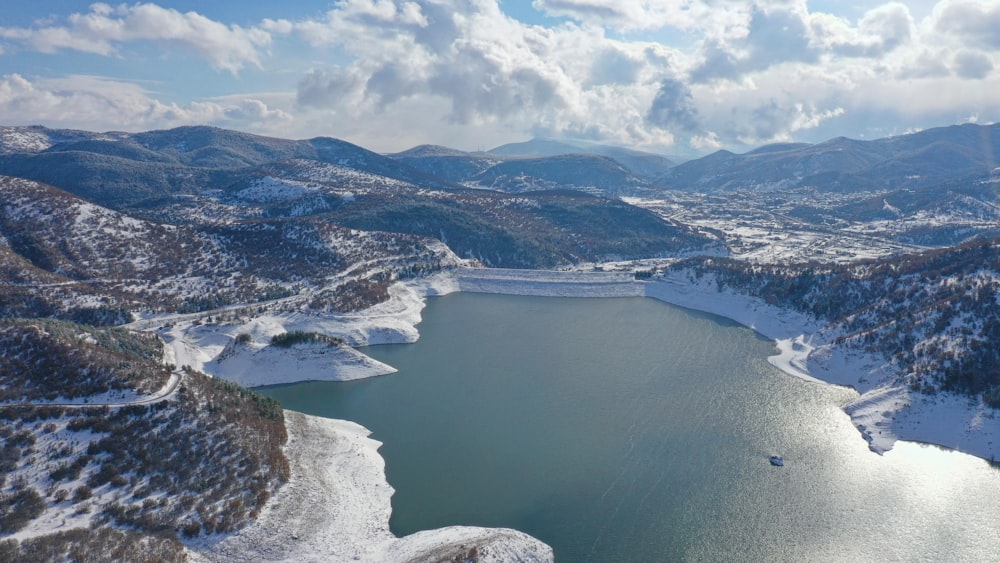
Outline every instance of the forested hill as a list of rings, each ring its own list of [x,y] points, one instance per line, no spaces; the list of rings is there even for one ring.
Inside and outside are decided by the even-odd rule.
[[[0,541],[0,561],[181,561],[186,557],[180,539],[236,530],[255,518],[273,491],[289,477],[289,467],[281,448],[287,439],[281,408],[276,402],[226,382],[191,371],[172,373],[162,365],[162,344],[157,337],[118,329],[102,329],[49,320],[0,321],[0,376],[4,382],[0,405],[0,482],[5,487],[0,499],[0,535],[20,537]]]

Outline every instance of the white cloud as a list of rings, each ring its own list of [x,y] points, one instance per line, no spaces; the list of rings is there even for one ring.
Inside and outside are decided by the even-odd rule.
[[[647,115],[647,121],[654,126],[665,129],[690,133],[699,133],[699,118],[698,113],[694,106],[691,92],[687,85],[674,78],[666,78],[662,82],[654,98]]]
[[[668,27],[684,30],[704,30],[708,28],[723,28],[732,22],[731,18],[734,12],[740,12],[740,2],[713,2],[697,0],[662,0],[654,2],[647,0],[534,0],[533,7],[551,16],[572,18],[580,22],[597,25],[621,31],[657,29]]]
[[[992,59],[984,54],[979,52],[962,50],[955,54],[954,63],[955,72],[957,76],[964,79],[975,80],[986,78],[994,69]]]
[[[936,30],[965,42],[970,40],[981,47],[992,50],[1000,50],[1000,3],[994,2],[982,2],[974,0],[943,0],[936,6],[934,16]]]
[[[62,79],[23,78],[37,72],[26,67],[0,81],[0,122],[26,119],[58,125],[100,129],[141,129],[193,123],[211,123],[282,136],[338,135],[380,150],[398,150],[424,141],[465,147],[498,144],[530,135],[561,136],[661,148],[682,142],[698,148],[744,148],[742,144],[879,131],[893,132],[948,123],[974,114],[987,121],[1000,119],[996,65],[1000,60],[1000,3],[971,0],[940,0],[932,11],[922,3],[867,0],[827,14],[805,0],[534,0],[532,6],[561,23],[531,26],[504,14],[500,0],[339,0],[318,17],[294,20],[275,17],[246,28],[151,4],[119,5],[95,4],[86,12],[27,28],[0,28],[5,63],[27,48],[45,52],[80,51],[126,59],[129,42],[154,42],[194,53],[219,70],[262,69],[250,76],[256,85],[270,76],[276,95],[240,95],[171,103],[179,95],[155,94],[134,83],[76,76]],[[164,76],[164,86],[184,79]],[[292,65],[276,57],[297,56]],[[220,83],[232,79],[219,72]]]
[[[311,43],[347,51],[354,59],[346,64],[313,69],[298,82],[298,99],[302,110],[329,112],[343,123],[343,119],[371,120],[373,115],[395,115],[394,106],[434,108],[434,113],[425,113],[425,129],[438,130],[440,124],[501,128],[511,134],[515,132],[617,139],[623,142],[672,142],[673,136],[669,130],[650,130],[644,120],[664,74],[673,74],[677,52],[652,42],[626,42],[608,39],[600,28],[565,25],[550,29],[525,25],[504,15],[495,1],[462,2],[420,0],[388,9],[380,2],[355,0],[328,12],[322,20],[269,24]]]
[[[319,19],[295,22],[273,21],[264,27],[349,56],[338,65],[316,67],[298,81],[298,112],[333,116],[339,125],[356,132],[381,120],[400,120],[404,108],[420,112],[423,131],[452,135],[462,126],[506,134],[564,136],[665,148],[680,141],[699,147],[730,146],[791,139],[808,130],[834,130],[838,123],[856,123],[854,115],[871,116],[860,103],[859,89],[892,87],[896,82],[960,76],[970,79],[990,75],[992,58],[945,37],[939,29],[940,9],[919,26],[906,5],[896,2],[873,5],[854,19],[809,10],[805,0],[757,2],[682,0],[671,1],[535,0],[534,6],[550,15],[566,17],[576,21],[548,27],[528,25],[506,16],[494,0],[417,0],[402,2],[352,0],[338,4]],[[646,30],[666,27],[700,36],[696,48],[684,50],[645,40],[609,36],[607,30]],[[962,102],[965,115],[975,109]],[[429,141],[448,143],[440,137]]]
[[[249,130],[261,130],[293,118],[288,112],[268,107],[262,100],[244,97],[232,100],[195,101],[186,104],[164,103],[154,98],[148,91],[138,84],[90,76],[71,76],[66,78],[30,80],[18,74],[0,76],[0,123],[11,125],[43,124],[54,127],[100,130],[118,130],[137,131],[207,123]]]
[[[256,28],[245,29],[237,25],[226,25],[209,19],[195,12],[182,12],[152,4],[120,5],[113,8],[104,3],[92,4],[88,13],[76,13],[69,16],[67,25],[54,25],[37,28],[0,27],[0,38],[14,41],[44,53],[55,53],[61,50],[73,50],[107,56],[117,54],[121,44],[134,41],[150,41],[177,46],[195,53],[209,62],[213,67],[235,73],[248,65],[260,67],[260,50],[271,44],[270,32]]]
[[[258,99],[248,98],[242,98],[227,106],[223,106],[223,114],[227,120],[243,123],[252,123],[259,124],[272,121],[284,122],[288,122],[293,119],[292,115],[283,110],[270,108],[266,103]]]

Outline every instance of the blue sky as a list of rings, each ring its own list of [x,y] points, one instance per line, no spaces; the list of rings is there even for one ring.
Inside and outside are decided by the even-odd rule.
[[[993,123],[1000,115],[1000,0],[925,0],[912,2],[769,0],[387,0],[99,3],[64,0],[6,4],[0,19],[0,124],[134,131],[206,124],[289,138],[335,136],[381,151],[398,151],[423,142],[470,150],[540,136],[617,144],[668,153],[707,152],[721,148],[739,151],[770,142],[818,141],[833,137],[873,138],[962,122]]]

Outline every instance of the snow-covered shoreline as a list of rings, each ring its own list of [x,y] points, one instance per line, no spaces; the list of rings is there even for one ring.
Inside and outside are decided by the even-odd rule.
[[[890,450],[899,440],[937,445],[989,460],[1000,458],[1000,421],[992,411],[971,403],[967,397],[944,393],[934,396],[919,394],[896,382],[894,367],[883,359],[834,344],[837,334],[813,317],[789,309],[768,304],[761,299],[724,289],[720,291],[712,276],[697,277],[676,274],[650,281],[635,281],[627,274],[595,272],[528,272],[521,276],[518,270],[481,270],[465,269],[456,274],[460,290],[525,295],[584,297],[612,297],[641,295],[679,306],[725,317],[750,328],[775,342],[777,353],[767,360],[786,374],[814,383],[846,386],[855,389],[861,395],[843,408],[873,451],[880,454]]]
[[[420,321],[427,296],[447,294],[458,290],[458,282],[452,275],[441,274],[394,285],[389,289],[390,299],[359,313],[314,315],[295,312],[259,315],[224,323],[206,323],[198,315],[177,315],[133,323],[138,328],[155,329],[166,344],[166,362],[179,366],[189,366],[204,373],[250,387],[310,381],[347,381],[394,373],[396,369],[358,352],[354,347],[367,345],[415,342],[419,336],[416,326]],[[322,343],[302,344],[286,349],[269,345],[272,336],[294,331],[313,332],[342,338],[349,346],[332,346]]]
[[[397,539],[389,529],[392,489],[385,478],[383,460],[377,451],[381,444],[369,437],[369,431],[356,423],[286,411],[285,418],[289,436],[285,449],[291,468],[291,479],[276,492],[253,523],[234,534],[212,536],[187,544],[193,561],[285,561],[294,562],[345,561],[390,562],[461,560],[474,548],[479,561],[497,563],[508,561],[553,561],[551,547],[516,530],[457,526],[421,532]]]
[[[164,332],[173,358],[219,377],[233,376],[238,370],[224,368],[218,356],[240,331],[251,330],[254,342],[287,330],[308,330],[345,338],[353,345],[412,342],[420,336],[416,328],[426,297],[459,291],[559,297],[649,297],[675,305],[729,318],[775,341],[777,353],[768,360],[787,374],[815,383],[851,386],[861,395],[843,408],[874,452],[887,452],[897,440],[935,444],[987,459],[995,459],[994,437],[1000,437],[1000,422],[990,413],[970,406],[969,399],[950,395],[934,397],[914,394],[902,386],[881,383],[891,380],[892,366],[877,358],[833,345],[835,335],[809,316],[728,290],[720,291],[711,277],[697,278],[679,274],[653,281],[636,281],[631,274],[594,272],[549,272],[466,269],[393,285],[390,300],[360,314],[317,317],[290,314],[256,318],[247,325],[224,329],[178,324]],[[387,530],[392,490],[384,477],[384,463],[366,429],[352,422],[324,419],[288,412],[291,439],[287,448],[293,467],[293,477],[268,504],[259,521],[216,544],[195,545],[197,556],[213,560],[319,560],[408,561],[433,555],[437,558],[451,558],[473,545],[485,547],[500,560],[552,560],[552,550],[534,538],[512,530],[457,527],[419,533],[398,540]],[[304,369],[287,372],[246,369],[235,381],[258,385],[315,379],[344,380],[390,373],[394,368],[374,362],[370,364],[352,354],[330,355]]]
[[[775,340],[779,353],[769,358],[771,363],[786,373],[809,381],[851,387],[861,395],[843,408],[873,452],[882,453],[891,450],[896,440],[932,444],[989,460],[996,460],[1000,451],[1000,421],[991,410],[983,408],[964,396],[942,393],[934,396],[917,393],[897,381],[896,367],[885,359],[834,343],[838,334],[811,317],[765,303],[760,299],[717,289],[714,279],[695,281],[678,276],[649,284],[649,295],[671,303],[724,316],[755,329],[765,337]]]
[[[813,317],[728,289],[719,290],[714,278],[675,274],[649,281],[638,281],[628,272],[511,270],[475,268],[458,269],[396,284],[390,288],[390,300],[355,314],[311,315],[296,313],[257,316],[239,324],[201,324],[195,319],[181,318],[159,332],[168,343],[168,362],[188,366],[250,387],[310,380],[344,381],[393,373],[395,368],[373,360],[350,347],[328,348],[299,346],[283,351],[267,345],[272,335],[295,330],[317,332],[345,339],[352,346],[414,342],[420,337],[417,328],[427,297],[460,291],[520,295],[574,297],[649,297],[680,306],[729,318],[776,342],[777,353],[768,360],[785,373],[807,381],[852,387],[862,395],[844,408],[875,453],[889,451],[897,440],[935,444],[989,460],[997,459],[1000,448],[1000,422],[991,410],[970,405],[968,398],[943,393],[936,396],[921,395],[895,382],[895,368],[883,359],[833,343],[838,335]],[[238,348],[234,343],[239,334],[250,334],[250,344]]]

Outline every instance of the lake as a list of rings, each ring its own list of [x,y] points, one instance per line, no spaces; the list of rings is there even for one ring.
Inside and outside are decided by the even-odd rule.
[[[294,411],[357,421],[382,442],[388,481],[394,487],[392,529],[398,535],[450,525],[502,526],[522,530],[553,546],[557,561],[731,560],[736,561],[984,560],[995,558],[1000,536],[1000,472],[978,458],[929,446],[904,442],[882,457],[871,452],[841,407],[858,396],[852,389],[809,383],[783,374],[766,361],[775,346],[751,330],[724,319],[644,298],[592,299],[529,297],[461,293],[428,299],[416,344],[367,347],[361,351],[400,370],[396,374],[346,383],[314,382],[260,389]],[[772,453],[784,456],[784,468],[769,465]]]

